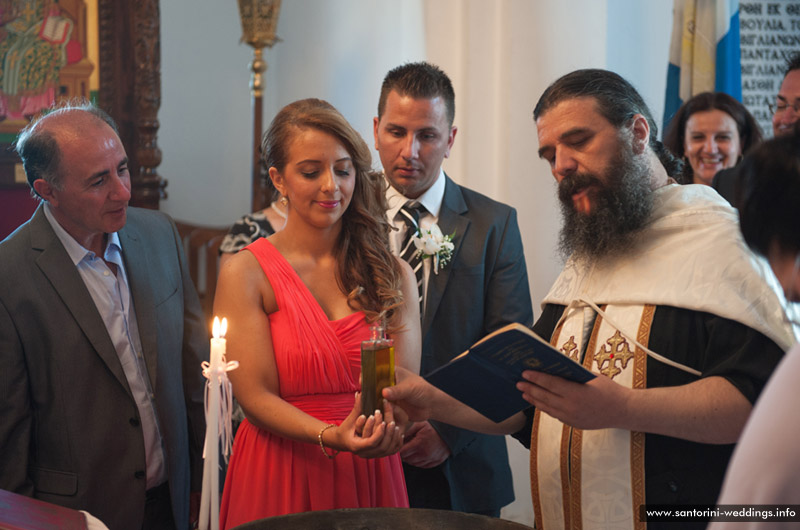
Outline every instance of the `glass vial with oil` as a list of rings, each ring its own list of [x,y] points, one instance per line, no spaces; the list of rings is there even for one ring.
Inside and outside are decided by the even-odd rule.
[[[361,342],[361,360],[362,380],[361,385],[362,413],[368,417],[378,410],[384,413],[383,404],[382,389],[395,384],[395,365],[393,340],[386,337],[384,325],[377,323],[371,327],[371,339]]]

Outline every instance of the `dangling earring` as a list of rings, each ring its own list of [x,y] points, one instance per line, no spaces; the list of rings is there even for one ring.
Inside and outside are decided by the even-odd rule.
[[[288,200],[285,196],[283,196],[270,204],[270,208],[281,218],[285,221],[287,218],[287,209]]]

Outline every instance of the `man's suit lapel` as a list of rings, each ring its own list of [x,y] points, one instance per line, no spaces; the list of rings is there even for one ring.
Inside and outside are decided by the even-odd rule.
[[[94,349],[127,392],[131,394],[122,366],[104,323],[83,280],[44,214],[43,205],[36,212],[30,223],[32,250],[41,252],[35,262],[65,304]],[[61,323],[51,323],[57,326]]]
[[[144,248],[142,242],[145,235],[141,234],[135,221],[131,219],[129,210],[129,218],[127,224],[119,233],[125,265],[138,326],[140,340],[152,388],[156,389],[157,363],[157,330],[154,311],[144,311],[143,308],[154,308],[154,303],[150,286],[152,279],[148,277],[148,249]]]
[[[438,274],[434,274],[432,267],[426,294],[427,304],[422,324],[422,337],[426,336],[430,328],[448,282],[450,278],[453,262],[457,261],[460,249],[470,222],[468,218],[463,215],[467,212],[467,207],[460,189],[457,184],[445,175],[445,190],[438,219],[438,224],[443,234],[455,233],[453,240],[454,246],[452,261],[445,266],[440,268]]]

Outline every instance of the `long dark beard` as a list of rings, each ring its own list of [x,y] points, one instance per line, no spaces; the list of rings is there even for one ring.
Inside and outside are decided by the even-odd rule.
[[[605,171],[605,180],[588,173],[570,175],[560,182],[558,189],[563,219],[563,224],[559,240],[559,249],[565,259],[572,254],[592,260],[629,249],[637,233],[646,223],[652,211],[653,199],[649,181],[649,167],[643,159],[634,156],[630,146],[621,141],[618,152]],[[588,214],[577,212],[571,196],[577,190],[590,184],[594,186],[590,192],[591,210]]]

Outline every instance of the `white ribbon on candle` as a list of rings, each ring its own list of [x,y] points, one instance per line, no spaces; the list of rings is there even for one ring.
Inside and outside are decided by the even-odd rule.
[[[227,463],[231,450],[233,438],[232,425],[233,396],[231,384],[226,373],[239,367],[238,361],[227,361],[223,358],[216,370],[216,378],[218,382],[219,406],[217,411],[211,411],[209,395],[212,390],[213,384],[211,380],[212,376],[210,362],[201,362],[203,376],[210,381],[206,384],[204,399],[205,405],[205,413],[208,429],[209,421],[216,417],[218,437],[221,444],[221,452]],[[206,458],[207,447],[204,446],[203,458]]]

